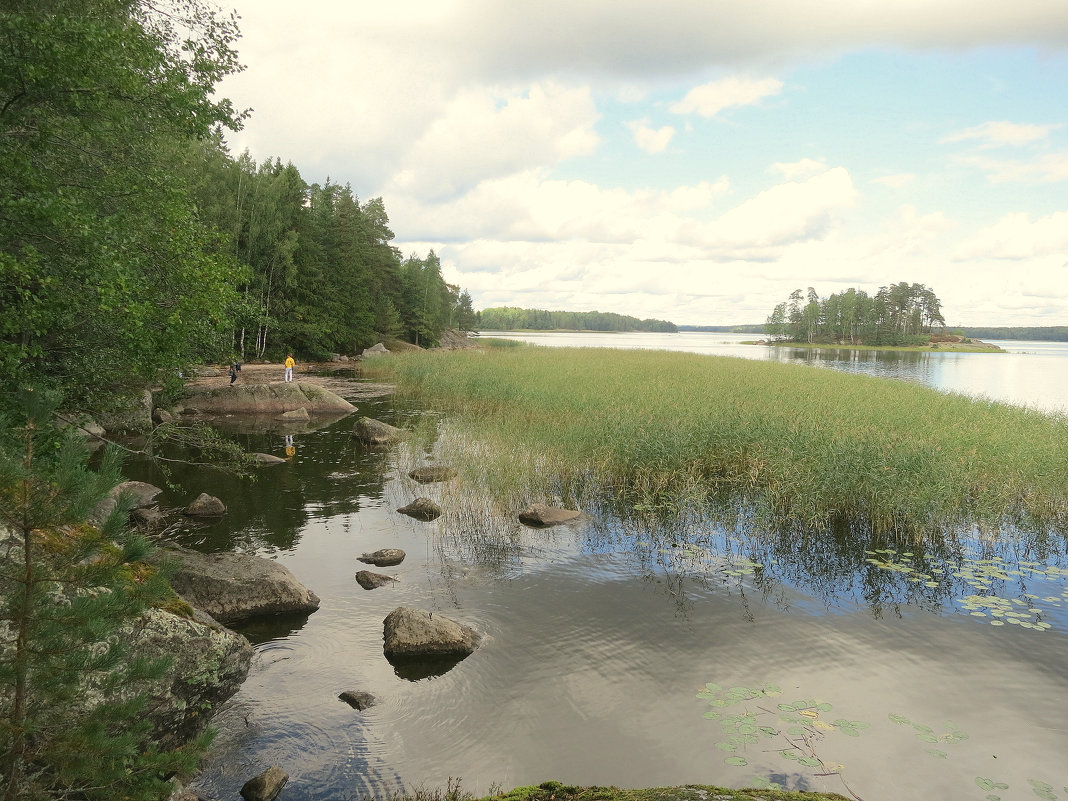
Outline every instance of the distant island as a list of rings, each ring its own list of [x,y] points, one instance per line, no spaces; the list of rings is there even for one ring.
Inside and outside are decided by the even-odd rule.
[[[556,311],[510,307],[492,307],[476,312],[475,328],[480,331],[546,331],[637,332],[658,332],[675,333],[679,330],[673,322],[655,319],[642,319],[608,312],[590,311],[582,312]]]

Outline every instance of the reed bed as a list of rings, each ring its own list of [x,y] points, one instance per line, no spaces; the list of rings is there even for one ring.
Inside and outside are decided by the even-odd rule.
[[[780,525],[822,527],[839,520],[860,521],[874,530],[929,532],[978,524],[990,528],[1025,526],[1064,532],[1068,526],[1068,417],[945,393],[907,383],[798,366],[673,352],[529,347],[447,352],[412,352],[376,361],[373,367],[428,407],[444,412],[455,431],[451,459],[465,459],[455,442],[469,442],[469,462],[509,495],[520,487],[565,496],[606,490],[632,504],[690,503],[700,499],[741,504]]]

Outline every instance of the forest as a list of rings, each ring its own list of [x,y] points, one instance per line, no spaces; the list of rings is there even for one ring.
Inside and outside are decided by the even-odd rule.
[[[926,343],[935,328],[944,329],[945,323],[941,309],[941,303],[933,291],[922,284],[900,282],[892,285],[880,287],[874,296],[853,287],[823,299],[810,286],[805,293],[800,289],[793,290],[787,301],[777,304],[765,323],[765,332],[776,340],[794,342],[879,345],[913,345]]]
[[[479,330],[507,331],[512,330],[536,330],[540,331],[557,330],[622,332],[627,331],[660,332],[676,333],[678,329],[674,324],[668,321],[653,319],[641,319],[616,313],[593,311],[584,312],[554,311],[513,307],[493,307],[476,312],[475,327]]]
[[[240,129],[247,114],[213,92],[219,79],[239,71],[237,20],[198,0],[171,5],[132,0],[14,0],[4,4],[0,69],[0,321],[0,380],[7,391],[30,382],[59,391],[88,410],[106,405],[109,397],[171,380],[201,361],[275,359],[290,350],[308,361],[357,352],[381,339],[399,337],[424,346],[435,345],[444,328],[473,326],[471,296],[444,281],[436,253],[402,255],[396,247],[382,198],[360,199],[348,184],[307,182],[292,163],[229,153],[224,133]]]

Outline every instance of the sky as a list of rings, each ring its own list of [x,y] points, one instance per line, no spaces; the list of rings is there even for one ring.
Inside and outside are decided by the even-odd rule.
[[[793,289],[813,287],[821,297],[853,287],[870,293],[897,281],[925,284],[940,297],[948,325],[1068,325],[1068,4],[1063,0],[565,0],[230,0],[241,19],[243,72],[224,81],[219,92],[253,113],[242,131],[227,136],[232,151],[294,163],[308,182],[349,184],[361,201],[382,196],[401,255],[438,253],[445,279],[470,291],[476,309],[503,306],[617,313],[694,325],[759,324]]]

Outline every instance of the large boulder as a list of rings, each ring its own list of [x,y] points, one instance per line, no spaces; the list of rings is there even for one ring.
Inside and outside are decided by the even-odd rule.
[[[170,562],[176,567],[170,581],[177,593],[191,605],[206,612],[220,622],[229,623],[265,615],[309,613],[319,608],[320,599],[296,579],[288,569],[274,561],[251,555],[231,553],[206,554],[178,547],[169,547],[161,550],[155,558]]]
[[[407,437],[409,433],[403,429],[397,428],[377,420],[362,416],[357,422],[353,435],[367,444],[375,446],[383,446],[393,444]]]
[[[534,503],[518,514],[518,518],[520,522],[530,526],[539,527],[547,527],[571,521],[580,517],[581,511],[571,510],[554,507],[538,503]]]
[[[108,410],[97,413],[97,421],[107,432],[138,433],[145,433],[151,431],[153,427],[152,415],[153,403],[152,394],[148,389],[144,391],[120,400],[117,405]]]
[[[294,382],[288,383],[281,382],[269,384],[251,384],[191,389],[184,398],[184,411],[192,410],[210,414],[263,414],[276,415],[304,408],[309,415],[344,415],[355,411],[356,407],[336,394],[318,385]]]
[[[132,686],[126,691],[131,695],[145,691],[149,700],[146,713],[153,725],[153,741],[165,747],[180,745],[198,735],[211,717],[211,712],[236,693],[247,676],[254,651],[245,638],[203,616],[198,620],[183,617],[158,609],[151,609],[122,633],[131,650],[131,656],[152,659],[166,658],[171,662],[165,674],[146,689],[143,685]],[[94,693],[89,689],[85,702],[92,703]]]
[[[90,521],[99,524],[106,520],[115,508],[121,495],[130,505],[131,512],[149,507],[153,505],[157,497],[163,490],[146,482],[134,481],[125,481],[114,487],[89,515]]]
[[[382,355],[388,354],[390,351],[381,343],[376,343],[374,346],[364,349],[361,355],[365,357],[369,356]]]
[[[423,610],[400,607],[389,614],[384,620],[384,653],[392,661],[413,659],[421,660],[433,657],[464,657],[473,652],[480,642],[480,635],[473,629],[442,615]]]

